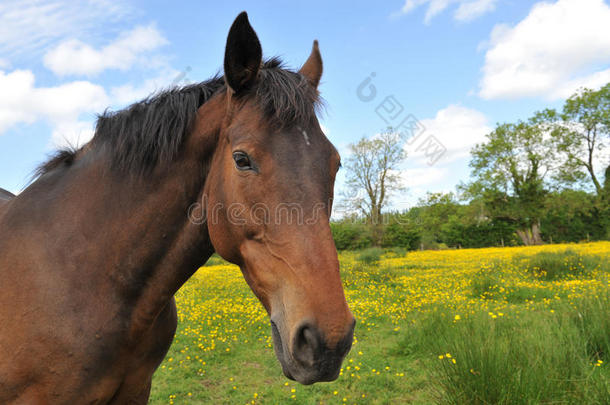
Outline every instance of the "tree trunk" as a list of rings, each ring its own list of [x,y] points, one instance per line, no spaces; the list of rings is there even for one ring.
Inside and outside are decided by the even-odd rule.
[[[592,165],[586,167],[589,173],[591,179],[596,190],[596,192],[598,196],[602,196],[603,194],[604,189],[600,183],[596,176],[593,168]]]
[[[531,227],[515,231],[526,247],[527,246],[538,245],[542,244],[542,241],[538,224],[531,225]]]
[[[371,208],[369,220],[369,224],[371,232],[372,242],[374,246],[381,246],[383,237],[383,220],[381,212],[381,207],[375,203]]]
[[[524,245],[528,246],[532,245],[531,238],[530,238],[528,230],[527,229],[525,230],[516,230],[516,232],[519,237],[523,243]]]
[[[543,244],[543,242],[540,233],[540,223],[538,220],[538,222],[532,225],[532,238],[534,242],[535,245],[539,245]]]

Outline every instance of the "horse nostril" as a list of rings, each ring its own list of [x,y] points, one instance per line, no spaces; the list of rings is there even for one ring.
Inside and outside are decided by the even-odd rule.
[[[294,358],[307,367],[313,367],[316,360],[316,356],[320,349],[320,337],[316,330],[311,325],[305,324],[300,326],[295,336],[294,349]]]

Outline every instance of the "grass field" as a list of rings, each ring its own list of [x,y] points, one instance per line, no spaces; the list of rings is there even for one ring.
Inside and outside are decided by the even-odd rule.
[[[213,257],[178,293],[179,326],[172,348],[154,377],[151,404],[223,403],[238,404],[395,404],[400,403],[501,404],[610,404],[610,249],[610,241],[578,245],[413,252],[389,251],[347,252],[340,255],[342,276],[348,301],[357,320],[354,345],[343,366],[342,374],[336,382],[302,386],[284,378],[273,353],[268,316],[248,288],[238,268]]]

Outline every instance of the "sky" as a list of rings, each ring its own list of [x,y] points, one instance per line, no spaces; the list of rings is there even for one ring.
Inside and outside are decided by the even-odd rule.
[[[16,193],[26,187],[35,167],[59,146],[84,144],[92,137],[96,116],[107,109],[118,110],[157,91],[174,86],[203,81],[221,70],[227,31],[238,13],[245,10],[260,39],[265,57],[281,56],[290,68],[298,69],[308,57],[313,40],[318,38],[325,68],[320,88],[326,107],[319,117],[324,130],[345,158],[349,144],[378,133],[390,125],[407,133],[407,159],[400,172],[406,191],[392,201],[393,208],[409,208],[428,192],[447,192],[469,179],[469,151],[500,123],[526,119],[536,111],[548,107],[560,108],[565,99],[580,87],[598,88],[610,81],[610,4],[602,0],[564,0],[550,1],[484,0],[309,1],[134,1],[90,0],[1,0],[0,5],[0,186]],[[344,189],[344,173],[338,177],[337,191]]]

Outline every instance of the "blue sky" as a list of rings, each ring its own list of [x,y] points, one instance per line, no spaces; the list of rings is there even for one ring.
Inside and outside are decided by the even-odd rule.
[[[408,191],[394,200],[394,207],[408,207],[428,191],[449,191],[468,178],[468,152],[498,122],[518,120],[546,107],[557,107],[579,86],[597,87],[610,81],[610,6],[602,0],[561,0],[542,2],[487,0],[402,0],[382,2],[274,1],[184,2],[87,0],[78,3],[65,0],[6,0],[0,3],[0,185],[16,193],[26,185],[31,172],[54,148],[69,142],[81,144],[91,138],[95,115],[106,108],[117,109],[171,85],[205,80],[221,68],[227,31],[238,13],[245,9],[260,39],[265,56],[280,55],[290,67],[298,68],[308,56],[313,39],[319,39],[325,68],[320,89],[328,107],[320,119],[329,137],[344,155],[348,144],[364,136],[371,136],[387,127],[382,117],[398,125],[401,117],[414,116],[425,130],[408,148],[409,157],[401,172]],[[370,75],[377,97],[367,102],[358,96],[357,88]],[[436,160],[425,155],[423,145],[432,138],[445,153]],[[395,122],[388,117],[400,110]]]

